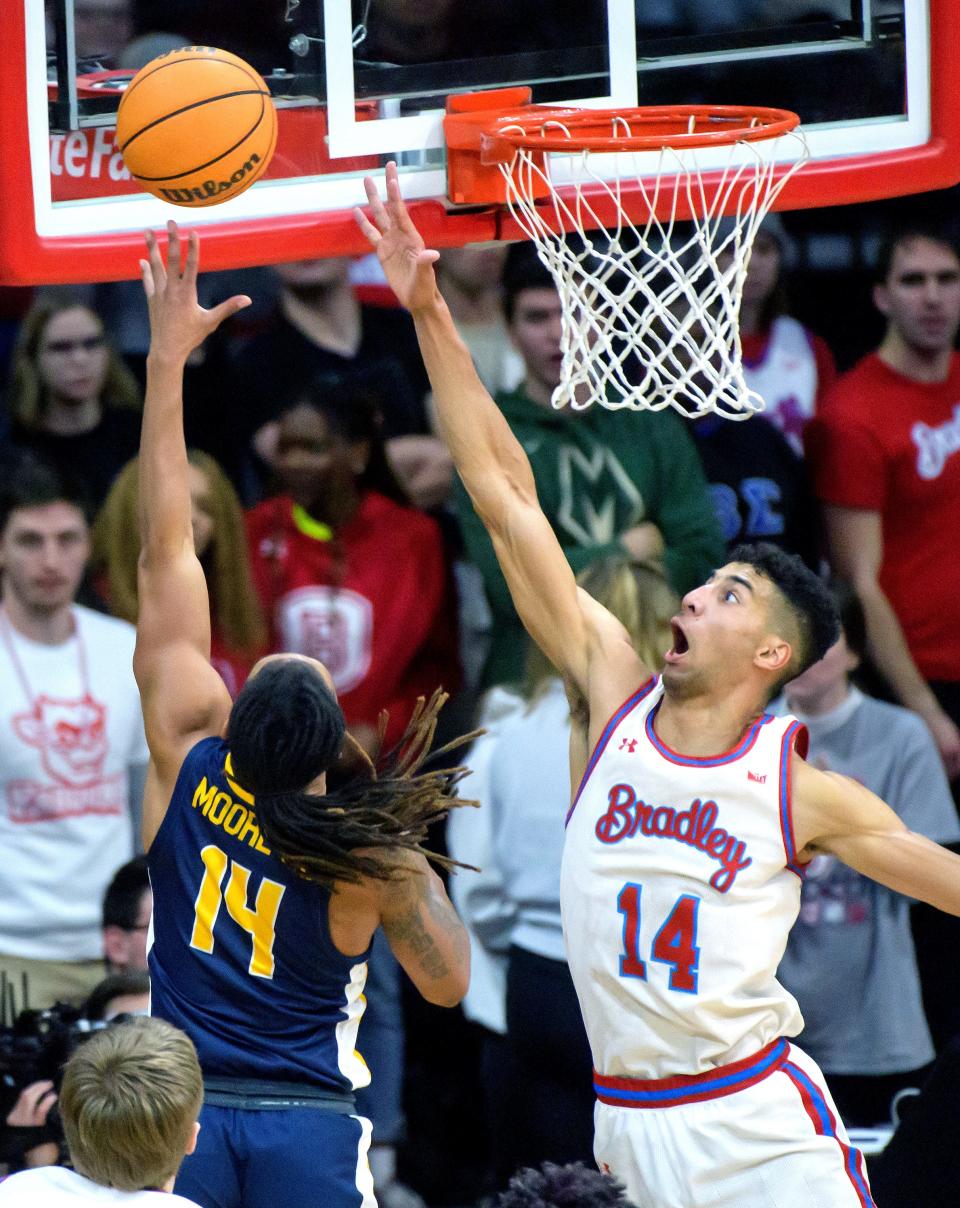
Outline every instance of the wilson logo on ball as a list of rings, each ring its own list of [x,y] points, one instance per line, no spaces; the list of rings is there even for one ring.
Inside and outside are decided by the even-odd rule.
[[[244,190],[236,188],[249,173],[255,170],[259,176],[259,156],[253,154],[248,162],[232,173],[228,180],[206,180],[202,186],[189,189],[158,189],[158,196],[175,204],[187,205],[208,204],[219,198],[221,194],[228,193],[232,196]]]
[[[120,102],[117,119],[117,142],[127,167],[143,188],[170,203],[194,207],[218,204],[244,191],[263,174],[275,150],[278,118],[265,81],[245,61],[227,51],[206,47],[186,47],[156,57],[135,75]]]

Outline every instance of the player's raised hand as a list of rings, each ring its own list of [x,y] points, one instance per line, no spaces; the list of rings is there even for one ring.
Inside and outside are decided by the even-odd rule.
[[[208,310],[199,305],[196,288],[199,256],[199,241],[195,231],[189,232],[185,257],[181,236],[176,223],[171,221],[167,223],[168,241],[167,263],[165,267],[156,237],[152,231],[145,232],[148,259],[140,261],[141,274],[149,312],[151,331],[151,352],[175,360],[185,363],[191,352],[228,317],[252,303],[246,295],[237,295]]]
[[[353,211],[360,228],[375,250],[390,285],[400,302],[412,312],[431,305],[438,296],[433,266],[439,255],[437,251],[428,249],[409,216],[402,198],[396,162],[386,164],[385,177],[387,197],[385,203],[381,198],[375,181],[367,176],[364,181],[372,222],[359,208]]]

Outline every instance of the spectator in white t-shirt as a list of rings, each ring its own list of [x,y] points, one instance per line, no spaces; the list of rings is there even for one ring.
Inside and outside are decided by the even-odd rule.
[[[199,1127],[197,1120],[203,1097],[202,1077],[194,1046],[183,1032],[162,1020],[142,1017],[108,1027],[78,1048],[67,1064],[59,1101],[62,1123],[74,1170],[53,1166],[21,1172],[0,1183],[0,1208],[73,1208],[86,1204],[113,1205],[117,1208],[197,1208],[193,1201],[170,1194],[183,1156],[194,1151]]]
[[[147,757],[139,699],[132,671],[134,627],[75,604],[89,552],[89,531],[83,508],[53,471],[31,463],[0,487],[0,845],[6,857],[0,864],[0,970],[18,990],[27,974],[30,1006],[41,1008],[58,999],[82,1001],[103,976],[102,900],[113,872],[133,855],[132,789],[141,787]]]

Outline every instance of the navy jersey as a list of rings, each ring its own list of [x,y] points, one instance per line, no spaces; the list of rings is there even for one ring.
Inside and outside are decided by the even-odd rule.
[[[183,1029],[194,1041],[205,1076],[308,1082],[339,1093],[369,1084],[370,1073],[354,1045],[364,1004],[367,954],[345,957],[334,946],[328,928],[329,890],[302,880],[272,855],[258,828],[253,797],[234,780],[224,740],[212,736],[197,743],[185,758],[164,820],[147,857],[154,897],[153,932],[149,955],[152,1013]]]

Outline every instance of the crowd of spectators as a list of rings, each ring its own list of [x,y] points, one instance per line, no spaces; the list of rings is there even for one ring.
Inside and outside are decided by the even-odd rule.
[[[348,262],[316,260],[268,269],[273,298],[252,324],[233,326],[209,354],[219,370],[187,379],[187,420],[201,445],[190,453],[194,540],[210,587],[214,662],[235,694],[257,656],[272,649],[312,653],[329,665],[354,736],[372,750],[381,709],[389,710],[388,742],[420,694],[444,683],[464,717],[488,729],[468,756],[481,811],[458,811],[446,840],[453,855],[484,870],[455,876],[453,892],[475,938],[474,978],[460,1024],[442,1026],[467,1065],[469,1154],[458,1173],[444,1171],[444,1151],[466,1144],[455,1122],[432,1119],[419,1102],[450,1075],[429,1057],[430,1009],[412,1006],[386,946],[374,952],[364,1044],[376,1076],[365,1110],[375,1119],[375,1160],[387,1205],[424,1202],[399,1179],[416,1181],[431,1202],[469,1202],[505,1183],[517,1167],[590,1159],[589,1055],[564,960],[557,889],[565,802],[567,706],[561,683],[532,656],[485,536],[432,429],[429,390],[408,317],[385,298],[360,302]],[[960,492],[956,406],[960,397],[960,260],[946,232],[914,224],[894,230],[879,252],[873,301],[886,326],[880,347],[838,378],[828,340],[791,316],[786,286],[789,233],[777,217],[762,228],[747,279],[742,338],[749,383],[769,400],[766,412],[742,424],[663,413],[557,412],[548,404],[559,375],[560,302],[552,281],[527,245],[445,252],[438,279],[502,410],[532,459],[542,503],[584,587],[620,615],[653,662],[670,642],[663,627],[679,601],[742,538],[778,542],[835,579],[845,623],[842,640],[775,705],[799,713],[811,732],[811,758],[875,788],[913,827],[949,844],[960,838],[951,792],[960,750],[951,522]],[[137,609],[136,447],[142,358],[118,352],[109,319],[87,295],[39,290],[17,326],[4,393],[0,638],[0,773],[6,804],[0,823],[9,853],[0,902],[0,969],[33,1009],[82,1000],[91,1021],[145,1009],[144,951],[151,903],[135,825],[147,756],[130,660]],[[898,1092],[921,1084],[960,1026],[939,952],[957,940],[952,926],[836,866],[813,867],[781,974],[808,1017],[805,1036],[851,1125],[884,1124]],[[10,1125],[38,1129],[13,1162],[51,1155],[43,1119],[56,1095],[51,1079],[36,1080],[8,1107]]]
[[[591,1064],[561,941],[558,881],[567,788],[568,701],[553,671],[532,656],[485,531],[473,513],[433,425],[428,385],[410,319],[383,294],[359,296],[349,259],[318,259],[251,271],[243,285],[256,304],[216,337],[186,377],[194,540],[211,592],[212,658],[234,696],[259,655],[278,650],[313,654],[330,667],[353,737],[372,751],[381,709],[389,710],[387,741],[399,733],[418,695],[445,685],[458,726],[487,728],[467,757],[481,811],[457,811],[445,839],[453,856],[483,870],[455,876],[451,890],[474,938],[473,984],[453,1023],[412,1000],[386,945],[375,944],[361,1042],[375,1079],[360,1108],[374,1120],[373,1164],[385,1208],[481,1203],[520,1166],[591,1160]],[[877,251],[872,299],[884,330],[878,347],[852,366],[845,332],[810,328],[790,306],[790,265],[797,260],[788,224],[773,216],[761,227],[745,284],[741,331],[747,383],[767,400],[764,412],[745,423],[659,412],[553,411],[549,399],[559,380],[561,303],[551,278],[526,244],[445,250],[438,264],[438,284],[487,384],[532,462],[541,502],[582,585],[617,614],[654,665],[669,644],[666,619],[739,541],[774,541],[832,579],[844,618],[841,641],[774,705],[798,714],[811,731],[810,759],[872,787],[915,829],[952,846],[960,840],[955,801],[960,787],[960,564],[951,545],[960,511],[960,256],[946,227],[901,221]],[[136,825],[147,757],[131,660],[137,608],[137,450],[145,345],[129,285],[76,292],[45,290],[0,298],[0,475],[0,839],[0,971],[23,1009],[78,1003],[91,1023],[145,1011],[150,894]],[[957,927],[825,860],[811,868],[781,974],[808,1020],[800,1041],[821,1064],[848,1125],[887,1125],[902,1090],[944,1083],[935,1061],[956,1062],[958,997],[942,955],[957,943]],[[1,1155],[14,1168],[56,1161],[63,1141],[46,1122],[57,1096],[53,1077],[15,1086]],[[78,37],[129,39],[122,0],[77,0]],[[370,41],[388,51],[404,6],[385,4]],[[503,1203],[535,1203],[540,1174],[518,1182]],[[238,273],[201,282],[205,299],[236,292]],[[556,1184],[581,1187],[582,1170]]]

